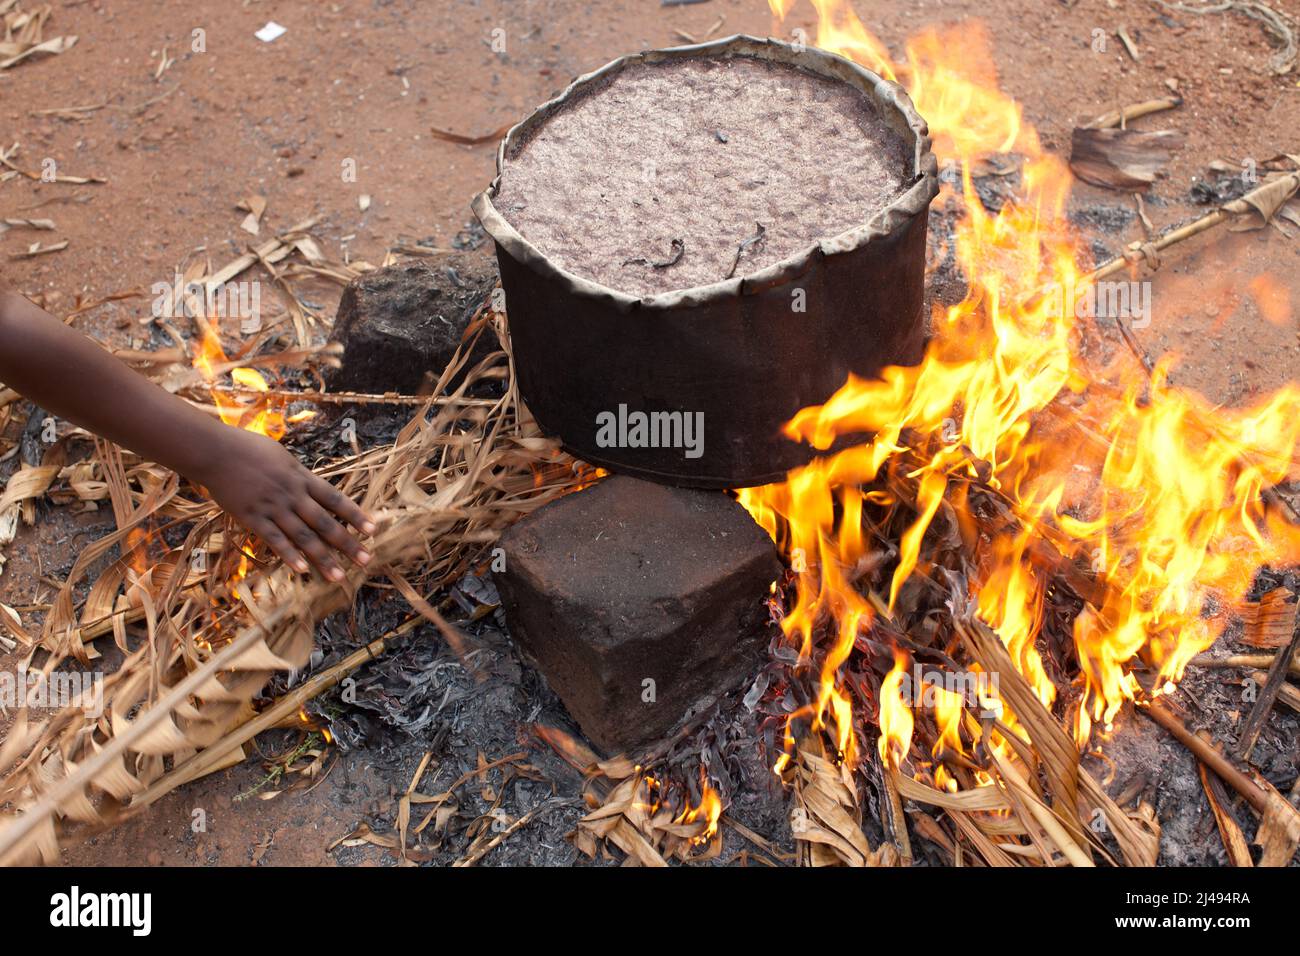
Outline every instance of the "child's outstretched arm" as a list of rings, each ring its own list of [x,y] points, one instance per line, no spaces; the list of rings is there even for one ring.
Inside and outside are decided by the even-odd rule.
[[[225,511],[261,537],[284,561],[300,573],[308,570],[307,558],[329,579],[341,580],[344,574],[337,559],[340,552],[361,565],[370,560],[359,541],[336,518],[368,535],[375,525],[353,501],[308,470],[274,440],[221,423],[132,371],[100,347],[18,295],[0,290],[0,380],[43,408],[165,466],[204,486]]]

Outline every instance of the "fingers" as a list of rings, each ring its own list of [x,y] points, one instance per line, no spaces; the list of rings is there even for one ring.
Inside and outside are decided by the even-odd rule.
[[[248,524],[286,564],[298,573],[307,573],[313,564],[326,579],[341,582],[345,576],[339,555],[345,555],[357,565],[365,566],[372,558],[361,542],[335,516],[344,521],[363,534],[371,534],[375,529],[375,523],[363,510],[339,490],[295,463],[299,474],[306,477],[305,484],[282,478],[279,482],[281,492],[256,522]]]
[[[300,518],[296,513],[284,512],[275,517],[276,523],[298,551],[303,552],[323,576],[332,581],[341,581],[346,576],[334,557],[334,553],[317,532]]]
[[[334,519],[326,509],[310,499],[302,499],[296,505],[296,513],[316,534],[338,552],[345,554],[356,564],[363,566],[369,562],[370,556],[359,541]]]
[[[376,529],[375,523],[358,505],[327,481],[313,475],[308,488],[309,492],[314,500],[325,509],[345,521],[353,527],[365,534],[372,534]]]
[[[276,523],[269,519],[265,519],[254,524],[251,528],[272,550],[281,560],[298,573],[306,573],[309,569],[308,563],[300,551],[291,543],[289,539]]]

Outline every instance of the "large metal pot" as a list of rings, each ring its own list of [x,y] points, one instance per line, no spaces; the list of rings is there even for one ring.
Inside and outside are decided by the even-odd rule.
[[[496,180],[472,202],[474,211],[496,244],[521,395],[543,430],[560,438],[567,451],[584,460],[617,471],[667,483],[704,487],[742,487],[772,482],[811,459],[814,450],[783,437],[780,427],[801,408],[825,401],[851,373],[870,378],[884,366],[916,363],[922,354],[925,324],[923,310],[928,205],[937,193],[937,168],[926,126],[903,89],[841,57],[768,39],[738,36],[706,44],[652,51],[622,58],[580,79],[510,130],[498,149]],[[562,270],[515,230],[493,205],[507,155],[568,101],[632,63],[699,57],[746,56],[785,63],[855,86],[874,98],[883,114],[914,149],[914,179],[903,194],[862,226],[811,245],[807,250],[749,276],[647,297],[631,296]],[[635,411],[702,414],[704,441],[697,458],[684,454],[681,447],[628,447],[608,442],[610,417],[630,419]],[[803,289],[805,312],[791,314],[795,289]]]

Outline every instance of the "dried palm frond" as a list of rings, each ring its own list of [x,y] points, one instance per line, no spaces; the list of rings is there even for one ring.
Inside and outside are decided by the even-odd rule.
[[[621,758],[615,758],[594,766],[597,772],[614,782],[613,788],[602,798],[593,793],[589,798],[597,807],[578,823],[572,838],[579,850],[590,857],[594,857],[598,843],[603,840],[619,848],[626,856],[625,865],[664,867],[670,858],[685,862],[700,862],[716,858],[721,852],[721,800],[701,773],[702,798],[697,806],[692,806],[683,788]]]
[[[311,650],[315,621],[350,604],[367,577],[385,576],[454,644],[459,633],[420,595],[460,576],[509,522],[576,486],[581,476],[552,440],[544,439],[517,400],[504,316],[481,312],[439,383],[440,401],[426,403],[391,444],[318,469],[377,516],[382,527],[368,547],[374,558],[365,569],[353,568],[341,587],[316,578],[300,579],[230,525],[211,502],[184,498],[175,475],[100,444],[95,459],[118,520],[118,530],[80,554],[47,619],[41,644],[48,653],[40,668],[46,675],[71,658],[88,664],[96,655],[88,640],[111,631],[126,658],[103,682],[102,713],[66,708],[43,721],[22,708],[0,750],[0,807],[0,862],[57,860],[59,843],[80,825],[93,831],[114,824],[195,775],[204,753],[230,754],[241,726],[254,717],[253,700],[274,673],[302,668]],[[470,369],[467,357],[478,335],[496,333],[503,347]],[[160,530],[188,526],[183,543],[156,560],[140,560],[151,549],[162,548]],[[470,396],[471,389],[494,379],[505,383],[504,395],[488,405]],[[123,553],[95,578],[78,613],[75,596],[115,546]],[[144,625],[138,637],[129,631],[132,620]],[[452,391],[447,384],[463,372],[463,381]]]
[[[70,48],[78,41],[76,36],[60,36],[45,40],[44,28],[52,13],[52,5],[46,4],[29,11],[23,11],[16,0],[4,0],[0,5],[0,22],[3,26],[3,35],[0,39],[0,70],[9,68],[31,58],[61,54]]]
[[[838,766],[817,750],[818,742],[807,738],[800,745],[791,767],[794,805],[791,815],[791,828],[797,843],[804,844],[803,863],[813,866],[899,866],[899,854],[892,844],[883,843],[873,851],[861,826],[856,789]]]

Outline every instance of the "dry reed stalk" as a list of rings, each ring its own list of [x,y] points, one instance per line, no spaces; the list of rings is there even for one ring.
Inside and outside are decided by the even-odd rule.
[[[1248,776],[1240,771],[1212,744],[1194,734],[1170,711],[1157,699],[1139,710],[1167,730],[1190,750],[1197,758],[1246,799],[1256,811],[1263,813],[1267,807],[1268,793]]]
[[[199,752],[172,770],[131,801],[131,812],[142,809],[179,786],[219,769],[232,755],[241,751],[243,745],[265,730],[282,725],[286,718],[299,712],[305,704],[337,685],[355,670],[384,653],[389,642],[408,633],[426,620],[419,615],[412,615],[400,625],[353,652],[325,670],[315,674],[282,696],[255,717],[235,728],[219,741]]]
[[[1182,98],[1177,96],[1166,96],[1132,104],[1100,116],[1086,124],[1086,128],[1095,129],[1111,128],[1125,125],[1128,121],[1152,114],[1176,108],[1182,104]]]
[[[1158,254],[1172,246],[1212,229],[1225,222],[1255,213],[1260,214],[1267,223],[1275,211],[1300,189],[1300,171],[1293,171],[1267,181],[1240,198],[1229,202],[1192,222],[1171,230],[1148,242],[1133,242],[1128,245],[1123,254],[1108,261],[1082,277],[1081,284],[1092,283],[1120,272],[1144,258],[1155,267],[1159,261]]]
[[[1232,655],[1218,660],[1205,654],[1195,656],[1189,663],[1192,666],[1220,669],[1245,668],[1253,669],[1260,668],[1271,668],[1278,655],[1266,654],[1254,654]],[[1300,677],[1300,659],[1292,659],[1288,665],[1288,673],[1294,677]]]
[[[1236,821],[1226,808],[1227,800],[1222,784],[1217,776],[1211,775],[1204,763],[1197,761],[1197,767],[1202,786],[1212,810],[1220,836],[1231,864],[1236,867],[1250,867],[1254,866],[1245,836]]]

